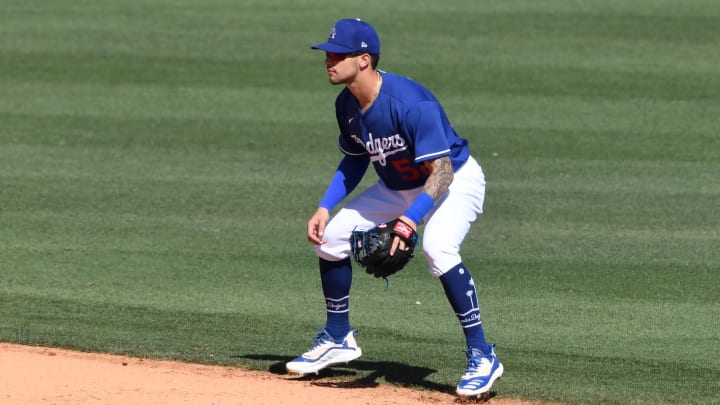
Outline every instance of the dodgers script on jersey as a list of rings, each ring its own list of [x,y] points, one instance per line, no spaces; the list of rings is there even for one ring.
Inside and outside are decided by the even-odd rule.
[[[408,78],[382,71],[382,84],[379,94],[368,110],[363,113],[351,92],[346,87],[336,98],[336,112],[340,130],[339,147],[344,154],[357,156],[368,155],[380,179],[391,189],[400,190],[412,189],[424,185],[429,173],[422,162],[450,155],[453,167],[456,170],[466,162],[470,154],[467,141],[456,133],[437,99],[424,87]]]

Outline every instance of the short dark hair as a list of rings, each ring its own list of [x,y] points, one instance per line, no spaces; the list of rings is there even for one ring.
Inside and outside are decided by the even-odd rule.
[[[354,57],[362,55],[366,53],[368,53],[371,57],[371,67],[376,70],[379,63],[380,55],[378,54],[372,54],[367,52],[363,52],[357,51],[359,52],[354,52],[349,54],[349,56]]]
[[[378,54],[370,54],[371,58],[371,65],[373,69],[377,69],[378,63],[379,63],[380,55]]]

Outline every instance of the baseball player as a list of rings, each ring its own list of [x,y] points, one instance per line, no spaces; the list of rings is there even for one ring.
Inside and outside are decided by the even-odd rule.
[[[338,141],[343,157],[317,209],[307,223],[307,238],[315,247],[319,260],[321,283],[326,305],[326,325],[313,340],[314,345],[304,354],[286,364],[288,372],[300,374],[315,373],[329,366],[357,359],[362,353],[349,322],[349,301],[352,277],[350,236],[355,228],[367,229],[392,221],[414,231],[423,221],[422,250],[432,275],[438,278],[463,330],[467,345],[467,368],[456,387],[459,396],[479,396],[488,392],[495,380],[501,377],[504,369],[484,333],[475,283],[460,255],[461,245],[476,218],[482,213],[486,181],[482,169],[470,153],[467,140],[457,134],[437,99],[423,86],[405,77],[376,69],[380,53],[380,38],[371,25],[358,19],[342,19],[334,25],[326,42],[311,47],[325,52],[325,66],[331,85],[344,85],[335,102],[337,120],[340,132]],[[379,180],[346,203],[330,220],[330,212],[348,196],[361,181],[371,163]],[[390,254],[410,248],[407,237],[398,234],[393,240]]]

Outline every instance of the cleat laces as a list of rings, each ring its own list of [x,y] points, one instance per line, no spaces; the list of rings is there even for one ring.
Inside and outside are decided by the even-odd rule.
[[[315,337],[310,340],[315,345],[304,354],[309,355],[319,350],[324,350],[328,344],[333,345],[338,345],[342,346],[344,344],[345,340],[338,342],[324,329],[317,327],[318,333]],[[354,333],[358,333],[355,330]]]
[[[330,343],[334,343],[333,339],[324,329],[318,328],[318,333],[315,337],[311,339],[311,342],[315,344],[307,353],[311,353],[317,350],[322,347],[329,342]]]
[[[492,364],[488,358],[488,357],[481,353],[476,350],[469,349],[464,352],[467,354],[468,360],[467,369],[464,377],[468,377],[473,376],[483,371],[482,375],[490,374],[489,373]]]

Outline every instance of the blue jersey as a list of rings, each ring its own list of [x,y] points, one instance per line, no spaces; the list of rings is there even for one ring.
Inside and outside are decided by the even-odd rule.
[[[422,162],[446,156],[450,157],[453,168],[457,169],[465,163],[470,155],[467,140],[458,136],[437,99],[424,87],[408,78],[381,71],[383,81],[379,94],[366,112],[362,112],[356,99],[346,87],[336,98],[336,114],[340,130],[339,145],[341,151],[347,155],[356,156],[368,155],[380,179],[391,189],[402,190],[423,186],[430,172]]]

